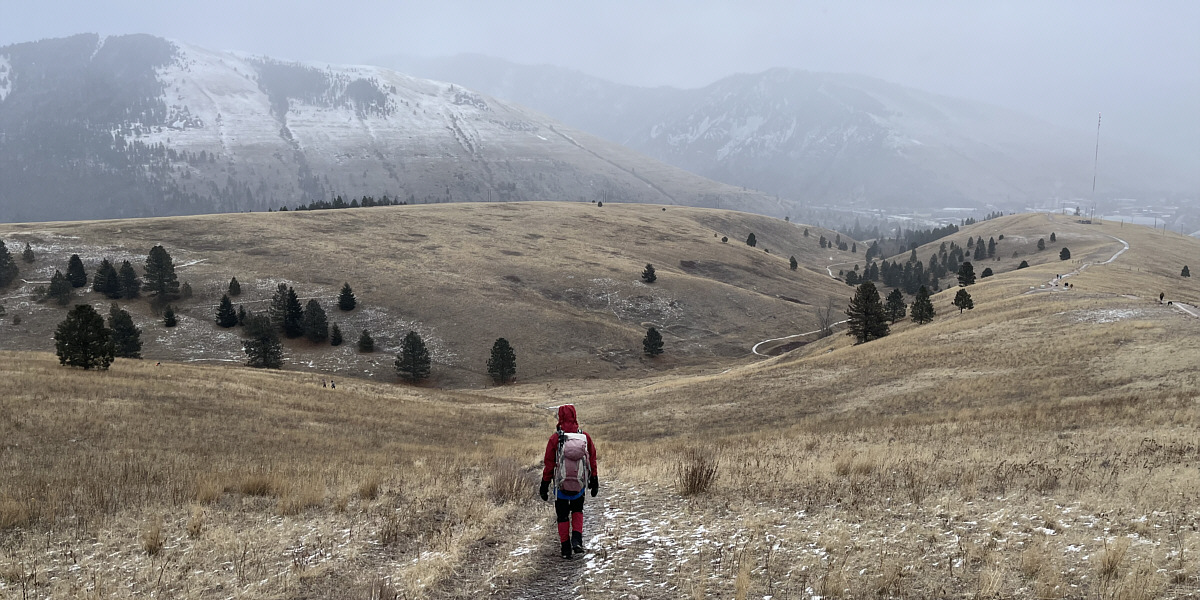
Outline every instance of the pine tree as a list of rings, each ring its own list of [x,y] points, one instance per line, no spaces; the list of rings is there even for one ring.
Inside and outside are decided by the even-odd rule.
[[[180,287],[171,256],[161,245],[156,245],[150,251],[144,266],[145,280],[143,284],[143,289],[155,304],[163,304],[180,296]]]
[[[409,331],[401,343],[401,348],[394,363],[398,376],[410,382],[415,382],[423,380],[429,377],[431,370],[431,360],[430,355],[420,335],[414,331]]]
[[[232,277],[228,286],[228,294],[231,298],[239,296],[241,293],[241,288],[240,284],[236,277]]]
[[[904,295],[900,289],[894,289],[887,297],[885,308],[885,313],[890,323],[894,324],[906,316],[907,306],[904,300]]]
[[[982,271],[980,275],[980,279],[990,277],[994,274],[992,269],[989,266]]]
[[[1050,242],[1056,242],[1056,235],[1053,231],[1050,235]]]
[[[798,262],[794,255],[790,257],[789,264],[791,270],[796,271],[798,268]]]
[[[30,245],[27,241],[22,256],[23,260],[27,263],[31,263],[35,262],[36,258],[35,254]]]
[[[983,261],[986,257],[986,249],[984,244],[981,242],[976,244],[974,253],[973,258],[977,261]]]
[[[959,286],[965,287],[975,283],[976,279],[972,263],[970,262],[963,262],[960,266],[957,275]]]
[[[243,342],[243,348],[248,357],[246,365],[255,368],[281,368],[283,356],[282,351],[282,345],[274,327],[267,317],[256,315],[249,318],[245,329],[247,338]]]
[[[289,287],[287,291],[286,302],[286,307],[283,325],[283,332],[286,337],[290,339],[304,335],[304,310],[293,288]]]
[[[1181,272],[1181,277],[1190,277],[1190,271],[1187,265],[1184,265]]]
[[[647,283],[654,283],[657,278],[655,270],[652,264],[647,264],[641,275],[642,280]]]
[[[505,338],[498,338],[494,343],[487,364],[487,372],[497,384],[509,383],[515,377],[516,369],[516,359],[514,350]]]
[[[1037,250],[1041,251],[1045,250],[1046,245],[1045,240],[1044,238],[1039,238],[1038,242],[1037,243]]]
[[[167,305],[164,311],[164,326],[168,328],[172,328],[176,326],[178,322],[173,306]]]
[[[966,289],[959,289],[953,301],[954,306],[960,308],[960,314],[966,309],[973,309],[973,301]]]
[[[369,334],[368,330],[364,329],[361,334],[357,344],[359,352],[364,353],[372,353],[375,349],[375,344],[373,339]]]
[[[655,357],[663,353],[663,339],[659,331],[654,327],[649,327],[643,340],[643,350],[645,355],[651,357]]]
[[[845,313],[848,317],[848,335],[856,337],[856,343],[864,343],[888,335],[889,329],[883,306],[876,287],[872,282],[868,281],[859,285],[853,298]]]
[[[726,236],[722,236],[721,241],[723,243],[727,243],[728,241],[728,237]]]
[[[1016,268],[1019,269],[1028,268],[1029,266],[1028,262],[1026,260],[1022,260],[1020,264]]]
[[[339,326],[336,323],[331,326],[330,333],[330,345],[335,347],[340,346],[343,342],[343,336]]]
[[[805,228],[803,234],[804,237],[809,237],[810,235],[809,229],[807,228]]]
[[[130,261],[124,260],[118,272],[119,280],[119,287],[121,298],[128,299],[134,299],[139,297],[142,283]]]
[[[111,299],[118,299],[122,297],[121,288],[121,282],[120,277],[116,269],[108,259],[103,259],[93,278],[93,291],[100,293]]]
[[[222,296],[216,314],[216,323],[223,328],[230,328],[236,326],[238,318],[228,295],[226,294]]]
[[[911,307],[911,317],[913,321],[919,324],[924,324],[932,321],[935,315],[935,311],[927,288],[922,286],[917,293]]]
[[[64,306],[68,304],[72,296],[72,286],[65,276],[60,271],[56,270],[50,281],[48,292],[48,296],[53,299],[60,305]]]
[[[19,268],[11,255],[7,249],[3,240],[0,240],[0,289],[4,288],[16,281],[19,274]]]
[[[111,341],[115,357],[141,359],[141,353],[142,343],[140,339],[141,330],[135,325],[130,314],[119,307],[116,303],[112,303],[110,307],[109,319],[108,323],[111,330]]]
[[[324,342],[329,336],[329,328],[326,313],[316,299],[310,299],[306,304],[303,315],[303,335],[310,341],[316,343]]]
[[[995,256],[995,252],[997,243],[995,238],[991,237],[989,240],[987,250],[987,256],[990,258]]]
[[[756,247],[757,243],[756,237],[754,233],[750,233],[746,240],[746,244],[751,247]]]
[[[288,298],[288,286],[284,283],[279,283],[273,295],[267,310],[267,315],[272,324],[277,330],[282,331],[287,314]]]
[[[104,326],[104,319],[91,305],[81,304],[71,310],[64,321],[60,322],[56,329],[54,336],[57,355],[61,365],[79,366],[86,370],[94,368],[105,369],[112,363],[114,356],[110,330]],[[64,284],[71,285],[63,278]]]
[[[78,254],[73,254],[69,259],[66,277],[74,288],[84,287],[87,283],[88,277],[81,259]]]
[[[237,313],[237,325],[244,326],[248,317],[247,312],[243,305],[239,305]]]
[[[339,295],[338,302],[338,308],[343,311],[352,311],[356,306],[357,302],[354,294],[350,286],[347,281],[343,286]]]
[[[1059,257],[1062,261],[1069,260],[1071,257],[1071,253],[1067,247],[1063,247],[1060,252]]]

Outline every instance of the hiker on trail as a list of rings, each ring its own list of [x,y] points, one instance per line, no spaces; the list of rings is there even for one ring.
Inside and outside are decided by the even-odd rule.
[[[1159,301],[1160,305],[1163,301],[1165,296],[1165,293],[1164,292],[1160,292],[1159,299]]]
[[[598,494],[597,457],[595,446],[589,434],[580,430],[574,405],[567,404],[558,407],[558,423],[556,432],[549,437],[545,452],[543,473],[539,493],[542,500],[547,501],[553,480],[555,495],[555,506],[562,558],[570,559],[573,553],[583,553],[583,507],[585,491],[589,488],[593,498]]]

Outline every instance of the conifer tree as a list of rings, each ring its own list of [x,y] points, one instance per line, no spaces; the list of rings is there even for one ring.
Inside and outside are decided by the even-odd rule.
[[[655,270],[652,264],[647,264],[641,274],[641,279],[647,283],[654,283],[657,278]]]
[[[848,335],[856,337],[856,343],[864,343],[888,335],[889,330],[883,304],[879,296],[877,288],[872,282],[866,281],[859,285],[853,298],[845,313],[848,317]]]
[[[4,288],[16,281],[19,274],[19,269],[15,261],[7,249],[3,241],[4,240],[0,240],[0,289]]]
[[[907,308],[902,291],[897,288],[890,293],[887,298],[885,308],[885,314],[892,325],[906,316]]]
[[[69,259],[66,277],[74,288],[84,287],[87,283],[88,277],[81,259],[78,254],[73,254]]]
[[[324,342],[329,336],[329,328],[326,314],[319,302],[315,299],[310,299],[305,306],[303,316],[303,335],[310,341],[316,343]]]
[[[516,371],[516,359],[514,350],[505,338],[498,338],[494,343],[487,364],[487,372],[493,379],[495,383],[502,384],[510,382],[514,378]]]
[[[119,286],[121,298],[128,299],[139,298],[142,283],[130,261],[125,260],[118,271],[119,281]]]
[[[1184,265],[1181,272],[1181,277],[1190,277],[1190,271],[1187,265]]]
[[[163,319],[164,317],[164,326],[168,328],[172,328],[176,326],[178,322],[173,306],[167,305],[164,310]]]
[[[343,342],[343,336],[339,326],[336,323],[331,326],[330,333],[330,345],[335,347],[340,346]]]
[[[244,305],[239,305],[237,313],[237,325],[244,326],[248,317],[247,311],[245,310]]]
[[[287,291],[286,302],[286,307],[283,325],[283,332],[286,337],[290,339],[304,335],[304,310],[293,288],[289,287]]]
[[[963,262],[960,266],[957,275],[959,286],[964,287],[974,284],[976,279],[972,263],[970,262]]]
[[[272,324],[277,330],[282,331],[287,314],[288,300],[288,286],[284,283],[279,283],[273,295],[267,310],[267,315]]]
[[[990,258],[995,256],[995,251],[997,243],[995,237],[990,237],[987,248],[987,256]]]
[[[372,353],[375,349],[375,344],[367,329],[363,329],[357,344],[359,352],[364,353]]]
[[[65,320],[59,323],[54,334],[56,352],[61,365],[79,366],[87,370],[94,368],[105,369],[112,363],[114,356],[110,330],[105,327],[103,318],[91,305],[81,304],[76,306],[68,314]],[[71,285],[63,277],[63,281],[67,286]]]
[[[142,343],[140,339],[141,330],[135,325],[130,314],[119,307],[116,303],[112,303],[110,307],[109,319],[108,323],[111,330],[111,341],[115,357],[141,359],[141,353]]]
[[[1019,269],[1028,268],[1029,266],[1028,262],[1026,260],[1022,260],[1020,264],[1016,268]]]
[[[663,339],[659,331],[654,327],[649,327],[643,340],[643,350],[645,355],[651,357],[655,357],[663,353]]]
[[[798,262],[794,255],[790,257],[789,262],[790,269],[795,272],[798,268]]]
[[[973,301],[966,289],[959,289],[953,301],[954,306],[960,308],[960,314],[966,309],[973,309]]]
[[[241,288],[240,284],[235,276],[231,278],[228,287],[228,294],[231,298],[239,296],[241,293]]]
[[[108,259],[103,259],[93,278],[93,291],[100,293],[111,299],[118,299],[122,297],[120,277],[116,269]]]
[[[1059,257],[1062,261],[1069,260],[1071,257],[1071,253],[1067,247],[1063,247],[1060,252]]]
[[[410,382],[415,382],[423,380],[429,377],[431,370],[431,360],[430,355],[420,335],[414,331],[409,331],[401,343],[401,348],[394,363],[398,376]]]
[[[150,250],[144,267],[145,279],[142,288],[155,304],[164,304],[179,297],[180,293],[180,287],[171,256],[161,245],[156,245]]]
[[[249,318],[245,329],[247,338],[243,342],[243,348],[248,357],[246,365],[255,368],[281,368],[283,356],[282,345],[274,327],[267,317],[256,315]]]
[[[746,241],[746,244],[751,247],[756,247],[757,243],[756,237],[754,233],[750,233]]]
[[[994,274],[992,269],[989,266],[982,271],[980,275],[980,279],[990,277]]]
[[[1056,242],[1056,235],[1053,231],[1050,235],[1050,242]]]
[[[1045,240],[1044,238],[1039,238],[1038,242],[1037,243],[1037,250],[1041,251],[1045,250],[1046,245]]]
[[[222,297],[216,312],[216,323],[223,328],[230,328],[236,326],[238,318],[229,297],[226,293]]]
[[[60,305],[64,306],[68,304],[72,296],[72,286],[65,276],[60,271],[56,270],[50,281],[48,292],[48,296],[53,299]]]
[[[338,308],[343,311],[352,311],[356,306],[357,302],[354,294],[350,286],[347,281],[343,286],[339,295],[338,302]]]
[[[29,242],[27,242],[23,251],[22,256],[23,260],[27,263],[31,263],[35,262],[36,258],[34,251],[33,251]]]
[[[924,324],[932,321],[935,315],[935,311],[928,290],[925,286],[921,286],[916,295],[911,307],[911,317],[913,321],[919,324]]]

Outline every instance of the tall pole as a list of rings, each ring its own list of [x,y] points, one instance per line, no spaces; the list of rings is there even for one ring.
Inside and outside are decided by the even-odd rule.
[[[1093,215],[1094,217],[1095,203],[1095,191],[1098,167],[1098,151],[1100,131],[1100,127],[1102,114],[1098,112],[1097,133],[1096,138],[1094,162],[1093,183],[1092,191]]]

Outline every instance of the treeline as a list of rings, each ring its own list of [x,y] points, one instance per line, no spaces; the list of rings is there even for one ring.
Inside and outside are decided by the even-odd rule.
[[[291,210],[300,211],[323,210],[384,206],[398,206],[409,205],[415,199],[410,195],[409,200],[401,200],[397,198],[389,198],[386,194],[377,199],[371,196],[364,196],[360,199],[353,199],[347,203],[339,194],[333,201],[321,200],[299,205]],[[284,212],[289,210],[286,206],[282,206],[279,211]]]
[[[939,280],[958,272],[961,264],[970,260],[981,261],[996,256],[998,241],[994,236],[985,242],[981,236],[976,238],[968,238],[965,248],[952,241],[943,241],[936,252],[930,255],[927,263],[919,259],[915,247],[910,251],[910,255],[902,264],[900,260],[890,262],[886,260],[878,262],[869,260],[865,268],[861,269],[856,264],[852,271],[842,271],[838,274],[849,285],[858,285],[865,281],[880,282],[887,286],[904,290],[907,294],[914,294],[924,285],[935,291],[940,289]],[[867,253],[867,257],[873,257],[878,253],[876,244],[872,244]],[[1000,234],[999,239],[1003,240],[1004,236]]]

